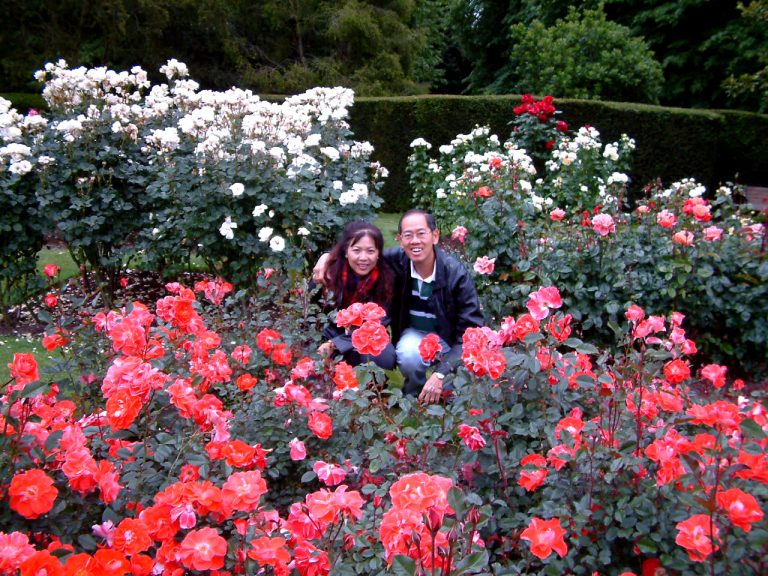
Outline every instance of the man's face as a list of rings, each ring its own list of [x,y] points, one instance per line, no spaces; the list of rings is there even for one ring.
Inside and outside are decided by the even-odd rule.
[[[412,214],[403,219],[401,225],[401,231],[399,235],[399,241],[401,246],[410,260],[416,264],[423,262],[431,262],[434,258],[434,247],[437,243],[439,239],[439,230],[431,231],[427,223],[426,216],[422,214]]]

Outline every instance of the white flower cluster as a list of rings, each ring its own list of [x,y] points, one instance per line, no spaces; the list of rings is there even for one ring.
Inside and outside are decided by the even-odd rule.
[[[413,140],[410,145],[411,148],[423,147],[427,149],[428,150],[432,148],[432,145],[427,141],[423,138],[418,138],[414,140]]]
[[[29,160],[31,153],[30,147],[19,143],[11,143],[0,148],[0,170],[3,169],[7,159],[9,163],[8,171],[13,174],[22,175],[29,173],[32,169],[33,165]]]
[[[706,191],[706,187],[703,185],[690,178],[686,178],[681,181],[675,182],[665,189],[658,192],[653,196],[656,198],[668,198],[674,195],[692,198],[702,196]]]
[[[339,203],[342,205],[356,204],[361,198],[368,198],[368,186],[362,183],[354,183],[352,189],[342,192],[339,197]]]
[[[139,103],[142,99],[142,91],[150,86],[147,73],[141,68],[137,66],[128,71],[117,72],[103,67],[89,69],[82,67],[70,69],[65,60],[60,60],[55,63],[47,63],[42,70],[35,73],[35,79],[46,84],[42,95],[50,107],[72,110],[93,102],[102,102],[108,107],[113,105]]]

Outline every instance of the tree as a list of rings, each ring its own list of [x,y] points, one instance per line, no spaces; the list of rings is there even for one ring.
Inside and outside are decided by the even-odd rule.
[[[757,108],[763,113],[768,112],[768,50],[761,50],[759,57],[759,62],[763,67],[755,72],[743,73],[737,76],[733,74],[723,82],[723,87],[730,99],[736,102],[747,100],[757,100]],[[740,9],[750,28],[755,34],[750,36],[757,38],[765,38],[768,31],[768,0],[755,0],[747,6],[739,4]]]
[[[605,8],[608,18],[630,27],[634,34],[645,38],[661,63],[666,78],[661,100],[662,104],[690,107],[724,107],[730,103],[722,84],[723,80],[732,74],[736,75],[758,69],[761,55],[768,51],[765,33],[759,38],[749,31],[748,22],[740,16],[737,0],[605,0]]]
[[[531,92],[561,97],[652,102],[657,102],[661,93],[663,77],[660,66],[643,40],[632,36],[628,28],[607,20],[602,8],[579,13],[573,8],[566,18],[557,20],[553,26],[547,26],[537,19],[528,25],[516,24],[510,28],[511,47],[509,62],[488,90],[495,92]]]

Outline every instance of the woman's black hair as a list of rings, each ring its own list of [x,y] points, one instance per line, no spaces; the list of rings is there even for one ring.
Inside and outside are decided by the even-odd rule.
[[[381,230],[373,224],[363,221],[355,221],[345,227],[338,241],[330,251],[324,278],[326,288],[333,293],[336,306],[348,305],[340,301],[344,291],[342,271],[347,264],[346,254],[348,249],[366,236],[371,238],[379,254],[377,265],[379,270],[378,277],[370,295],[370,301],[375,302],[388,310],[393,294],[394,274],[389,266],[383,258],[383,250],[384,240]]]

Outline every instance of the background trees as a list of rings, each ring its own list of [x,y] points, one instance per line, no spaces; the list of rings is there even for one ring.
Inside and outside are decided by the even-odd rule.
[[[153,74],[170,57],[186,62],[204,87],[223,89],[236,85],[265,93],[297,93],[315,85],[344,85],[362,95],[391,95],[425,93],[460,93],[549,92],[558,97],[578,97],[657,102],[669,105],[700,107],[733,107],[766,110],[765,66],[768,59],[768,27],[766,0],[644,0],[342,0],[105,0],[96,3],[79,0],[9,0],[0,25],[0,91],[38,91],[31,74],[45,62],[65,58],[70,64],[128,69],[137,63]]]

